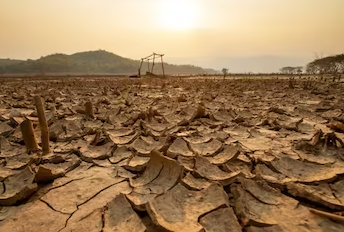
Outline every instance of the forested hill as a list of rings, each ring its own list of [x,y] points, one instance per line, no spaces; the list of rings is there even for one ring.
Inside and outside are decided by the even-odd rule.
[[[28,60],[24,61],[7,59],[0,59],[0,74],[136,74],[140,65],[140,61],[121,57],[115,54],[102,50],[92,51],[76,53],[71,55],[61,54],[54,54],[46,56],[36,60]],[[210,69],[203,69],[203,68],[191,65],[180,65],[164,64],[165,73],[170,74],[210,74],[217,73],[217,71]],[[161,63],[156,63],[154,67],[154,73],[161,73]],[[148,64],[144,63],[142,73],[146,71]]]
[[[2,67],[8,65],[12,65],[17,63],[24,62],[21,60],[5,59],[0,59],[0,67]]]

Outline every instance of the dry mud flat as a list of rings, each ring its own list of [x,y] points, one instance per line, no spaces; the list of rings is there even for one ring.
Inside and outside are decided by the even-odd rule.
[[[287,80],[210,80],[150,79],[138,80],[116,79],[81,79],[45,81],[1,81],[0,93],[0,231],[50,231],[54,232],[81,231],[175,231],[179,232],[220,231],[278,232],[283,231],[344,231],[344,174],[343,124],[344,120],[344,89],[341,83],[332,84],[328,83],[297,81],[291,85]],[[43,97],[50,134],[51,154],[42,156],[40,151],[27,153],[19,125],[26,119],[32,120],[39,145],[41,141],[41,132],[33,99],[37,95]],[[89,100],[93,105],[94,117],[85,115],[85,104]]]

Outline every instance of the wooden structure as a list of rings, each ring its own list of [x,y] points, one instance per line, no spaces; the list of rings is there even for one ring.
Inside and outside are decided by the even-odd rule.
[[[141,59],[140,68],[139,66],[138,72],[138,76],[141,77],[141,69],[144,62],[147,62],[148,67],[148,71],[146,73],[147,76],[154,77],[161,77],[153,73],[154,70],[155,60],[160,58],[161,59],[161,63],[163,75],[164,78],[165,76],[165,75],[163,59],[164,54],[160,54],[154,53],[151,55]],[[150,62],[152,59],[152,64],[150,67]]]

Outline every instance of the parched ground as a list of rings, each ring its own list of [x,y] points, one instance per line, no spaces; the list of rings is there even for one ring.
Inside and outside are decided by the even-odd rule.
[[[343,83],[298,80],[291,82],[287,80],[258,79],[254,80],[172,79],[68,78],[54,80],[0,80],[0,231],[32,232],[43,231],[49,232],[86,231],[92,232],[129,231],[223,232],[228,231],[269,232],[318,231],[344,231],[344,165],[344,113],[344,90]],[[20,125],[26,118],[32,121],[39,145],[41,141],[41,133],[33,98],[38,95],[45,100],[46,115],[49,127],[52,153],[44,156],[39,151],[28,154],[22,136]],[[88,100],[93,103],[94,117],[85,115],[85,104]]]

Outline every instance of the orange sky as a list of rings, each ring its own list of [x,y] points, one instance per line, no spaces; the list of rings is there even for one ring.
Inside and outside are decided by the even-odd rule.
[[[166,59],[172,58],[178,63],[190,63],[194,59],[207,59],[223,57],[246,57],[266,55],[314,58],[315,51],[327,55],[344,52],[344,0],[205,0],[54,0],[0,0],[0,58],[18,58],[22,59],[35,58],[56,52],[69,54],[82,51],[104,49],[122,56],[138,59],[147,55],[154,51],[166,53]]]

